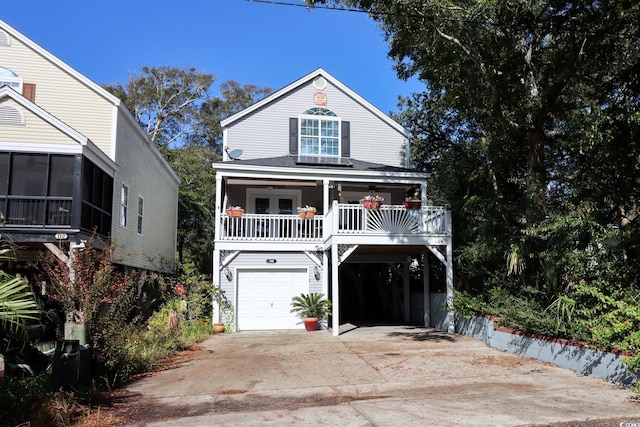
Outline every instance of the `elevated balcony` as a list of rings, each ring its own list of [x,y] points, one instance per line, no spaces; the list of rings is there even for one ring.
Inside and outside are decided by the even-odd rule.
[[[239,217],[232,217],[222,213],[219,233],[219,241],[260,242],[305,242],[322,243],[332,238],[338,238],[347,241],[351,235],[356,241],[366,237],[393,238],[451,237],[451,214],[445,207],[433,206],[423,206],[416,210],[409,210],[401,205],[383,205],[376,209],[365,209],[362,205],[350,204],[339,204],[336,201],[325,215],[316,215],[312,218],[302,218],[297,215],[279,215],[245,214]]]

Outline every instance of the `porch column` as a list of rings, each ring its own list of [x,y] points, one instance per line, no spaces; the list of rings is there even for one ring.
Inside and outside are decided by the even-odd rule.
[[[430,266],[429,255],[428,251],[423,251],[423,303],[424,311],[423,315],[424,327],[431,327],[431,323],[430,321],[431,317],[430,296],[430,283],[429,279],[430,271]]]
[[[447,306],[452,308],[453,297],[453,261],[452,238],[448,238],[446,248],[446,286]],[[455,313],[453,309],[448,312],[448,333],[455,333]]]
[[[405,262],[403,265],[403,285],[404,307],[405,307],[404,314],[404,322],[408,324],[411,322],[411,306],[410,285],[409,262]]]
[[[331,205],[330,194],[330,183],[328,179],[324,179],[323,182],[323,210],[322,214],[325,215]]]
[[[222,203],[221,205],[222,197],[222,189],[223,191],[222,177],[216,174],[216,181],[215,204],[215,210],[214,214],[215,219],[214,236],[214,241],[218,241],[220,238],[220,228],[219,224],[221,223],[220,218],[222,210]],[[216,272],[215,268],[213,271]]]
[[[322,293],[326,296],[328,297],[329,293],[328,292],[329,276],[328,278],[329,273],[328,268],[328,259],[327,252],[323,250],[322,255]]]
[[[332,266],[331,270],[332,280],[332,330],[333,336],[339,336],[339,291],[338,268],[339,268],[338,261],[338,244],[333,244],[331,248],[331,262]]]
[[[220,286],[220,251],[214,248],[213,253],[212,279],[214,286]],[[212,321],[213,323],[220,322],[220,309],[218,304],[218,300],[214,297],[212,297],[212,308],[213,306]]]

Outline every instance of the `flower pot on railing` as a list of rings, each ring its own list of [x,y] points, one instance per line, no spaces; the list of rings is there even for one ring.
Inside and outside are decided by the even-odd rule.
[[[379,209],[381,205],[382,201],[380,200],[371,200],[363,199],[361,200],[360,201],[361,205],[366,209]]]
[[[242,208],[230,208],[226,209],[226,212],[229,217],[240,217],[243,215],[244,211]]]
[[[312,206],[307,205],[301,208],[298,208],[298,215],[303,219],[307,219],[314,218],[315,214],[316,214],[317,210],[316,208]]]
[[[418,210],[421,208],[422,202],[421,200],[405,200],[403,203],[405,209],[410,210]]]

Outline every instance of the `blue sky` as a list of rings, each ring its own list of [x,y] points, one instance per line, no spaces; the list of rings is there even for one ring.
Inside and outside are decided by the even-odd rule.
[[[127,83],[129,73],[137,73],[141,66],[166,65],[176,67],[194,67],[199,71],[214,74],[218,83],[229,80],[279,89],[320,67],[324,69],[384,112],[397,111],[397,97],[421,90],[423,86],[416,81],[403,82],[397,78],[387,55],[387,44],[377,26],[366,14],[270,4],[244,0],[111,0],[107,2],[95,2],[84,0],[21,0],[20,7],[2,7],[0,18],[95,82],[101,84]],[[284,0],[300,4],[302,0]],[[217,96],[217,85],[212,90]]]

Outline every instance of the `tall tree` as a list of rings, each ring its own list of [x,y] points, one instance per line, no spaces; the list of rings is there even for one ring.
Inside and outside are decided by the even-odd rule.
[[[125,86],[118,84],[105,86],[105,88],[122,100],[144,129],[148,136],[164,151],[174,145],[180,145],[192,132],[192,127],[197,122],[200,105],[209,98],[209,90],[214,80],[213,75],[198,72],[193,68],[184,69],[166,66],[148,67],[144,66],[138,74],[130,75],[129,80]]]
[[[215,172],[211,163],[220,159],[218,155],[208,148],[195,146],[186,146],[171,150],[167,155],[168,160],[180,178],[178,206],[178,259],[183,270],[194,271],[201,274],[212,274],[212,261],[214,237],[215,199]]]
[[[455,239],[461,268],[456,284],[486,294],[485,285],[492,280],[516,293],[530,286],[546,298],[575,289],[575,284],[593,280],[617,289],[637,290],[640,231],[640,152],[637,144],[640,122],[640,4],[631,1],[493,0],[306,0],[311,6],[320,4],[366,11],[381,27],[399,78],[417,77],[426,84],[424,92],[404,99],[404,110],[398,117],[411,132],[415,164],[433,171],[434,181],[430,186],[436,198],[453,206]],[[507,279],[505,252],[508,256],[511,274]]]
[[[206,147],[220,154],[222,145],[222,129],[220,123],[222,120],[252,105],[272,92],[270,88],[249,84],[241,86],[238,82],[232,80],[220,83],[220,95],[209,99],[202,103],[199,109],[198,116],[198,120],[194,127],[194,131],[187,140],[188,145],[196,145]]]
[[[220,121],[249,106],[271,92],[270,88],[263,88],[253,85],[241,85],[234,81],[223,82],[220,86],[220,96],[212,97],[211,86],[214,80],[212,75],[197,72],[194,68],[183,69],[164,66],[160,67],[142,67],[140,74],[131,75],[126,85],[105,85],[106,89],[122,100],[132,112],[151,140],[154,141],[181,180],[179,189],[178,226],[178,258],[182,267],[196,273],[211,274],[214,235],[215,173],[210,162],[220,159],[222,133]]]

